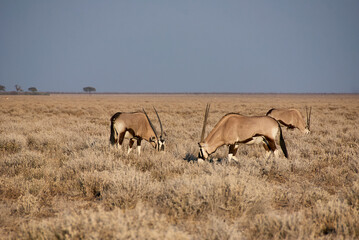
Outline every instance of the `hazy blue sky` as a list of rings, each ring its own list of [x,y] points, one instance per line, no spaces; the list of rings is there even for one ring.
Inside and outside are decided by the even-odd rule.
[[[327,92],[348,93],[359,92],[359,0],[285,0],[211,1],[181,0],[177,1],[73,0],[0,0],[0,83],[10,92],[16,83],[26,90],[30,87],[37,87],[39,91],[58,91],[81,92],[84,86],[94,86],[98,92],[280,92]]]

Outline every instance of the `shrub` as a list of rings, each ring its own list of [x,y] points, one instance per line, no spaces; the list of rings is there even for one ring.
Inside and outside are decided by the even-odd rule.
[[[26,140],[24,136],[19,134],[13,133],[9,133],[11,134],[1,134],[0,137],[0,153],[5,153],[11,154],[19,152],[26,146]]]

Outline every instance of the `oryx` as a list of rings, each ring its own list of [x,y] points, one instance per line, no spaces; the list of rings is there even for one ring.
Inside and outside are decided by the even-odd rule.
[[[285,126],[290,129],[297,128],[303,133],[308,134],[310,133],[310,125],[311,113],[311,109],[310,107],[309,112],[307,108],[306,109],[307,122],[305,124],[305,121],[301,113],[296,109],[278,109],[272,108],[267,112],[266,116],[270,116],[272,117]]]
[[[125,137],[129,139],[129,148],[127,153],[129,154],[132,149],[135,140],[137,140],[137,149],[139,156],[141,151],[141,143],[142,139],[148,141],[153,147],[159,151],[164,151],[164,147],[165,141],[163,134],[163,130],[161,121],[159,115],[154,107],[161,129],[161,133],[159,137],[152,123],[144,109],[143,108],[143,112],[133,112],[129,113],[123,112],[118,112],[114,114],[111,118],[111,126],[110,143],[117,146],[118,148],[122,146]]]
[[[278,155],[278,151],[276,148],[275,139],[279,131],[280,134],[280,146],[286,158],[288,158],[288,154],[280,125],[275,119],[267,116],[244,116],[237,113],[229,113],[222,117],[205,139],[204,136],[209,109],[209,105],[207,105],[201,136],[201,141],[199,144],[199,150],[198,161],[201,162],[206,159],[209,155],[213,153],[220,147],[224,145],[229,145],[228,163],[232,158],[237,161],[238,161],[235,156],[237,152],[240,143],[247,144],[258,144],[263,143],[264,147],[267,151],[266,155],[267,159],[273,152],[276,158]]]

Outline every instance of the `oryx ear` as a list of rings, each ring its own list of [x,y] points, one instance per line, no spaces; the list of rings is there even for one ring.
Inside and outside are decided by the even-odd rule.
[[[153,135],[151,138],[150,136],[150,141],[153,142],[157,141],[156,140],[156,139]]]

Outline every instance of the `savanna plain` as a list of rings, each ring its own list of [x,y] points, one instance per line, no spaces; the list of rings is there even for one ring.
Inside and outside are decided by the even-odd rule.
[[[359,239],[359,95],[245,94],[171,94],[65,95],[54,95],[46,96],[0,96],[0,238],[7,239]],[[240,145],[237,155],[239,162],[226,162],[228,148],[224,146],[217,150],[208,161],[200,164],[196,160],[206,103],[211,103],[206,135],[224,114],[234,112],[252,116],[263,115],[271,108],[297,108],[305,116],[305,106],[312,107],[311,134],[305,135],[298,130],[282,129],[289,155],[287,160],[281,151],[278,158],[266,159],[263,145]],[[140,157],[134,150],[127,156],[128,140],[121,151],[110,145],[110,118],[114,113],[140,111],[144,108],[159,132],[159,124],[152,106],[158,110],[166,135],[166,152],[158,152],[147,142],[143,141]]]

